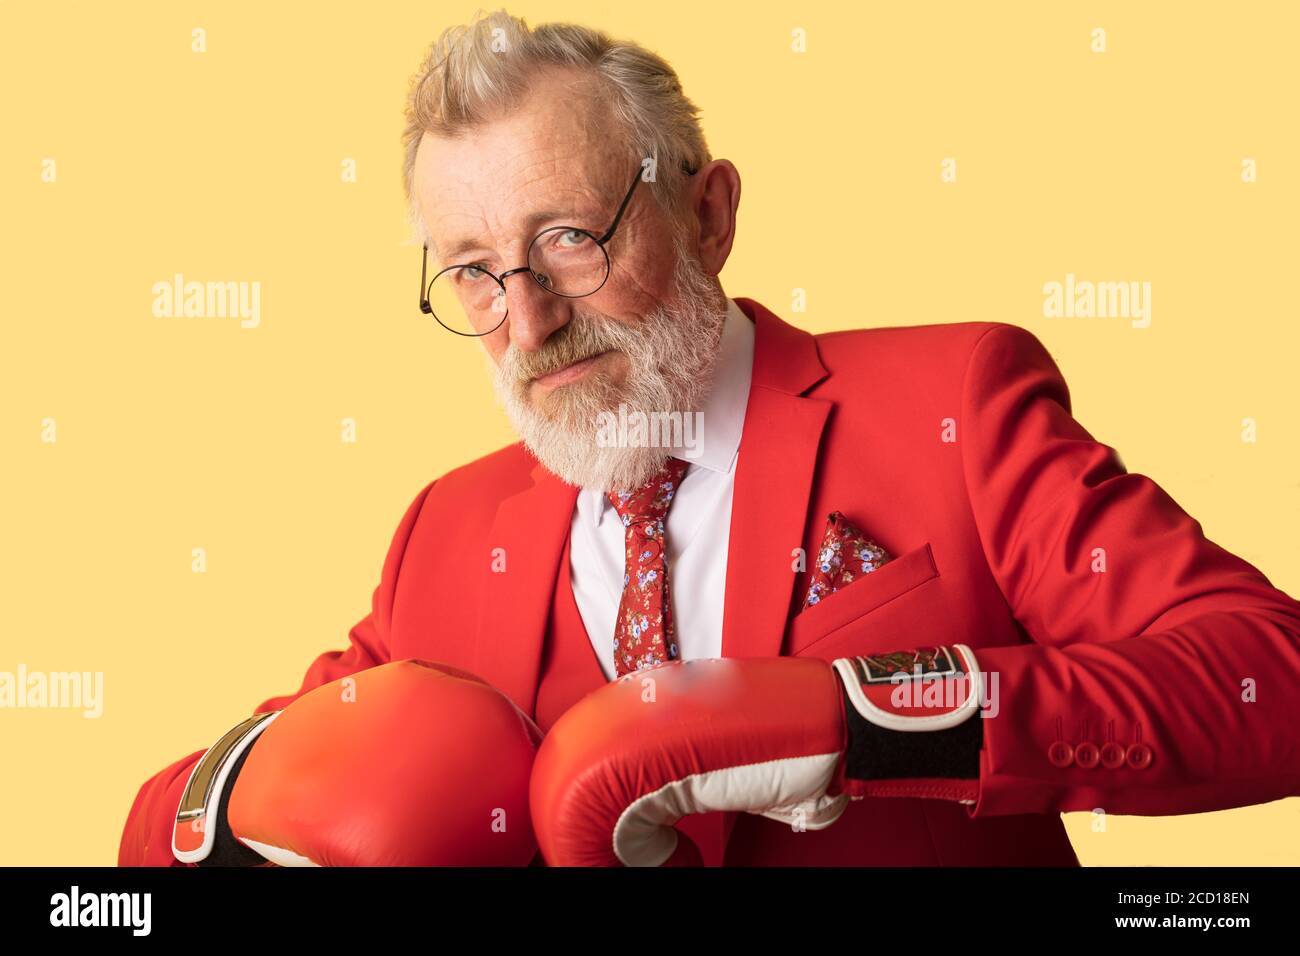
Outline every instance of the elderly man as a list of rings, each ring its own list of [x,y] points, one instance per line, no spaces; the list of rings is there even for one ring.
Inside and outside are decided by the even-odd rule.
[[[297,694],[267,701],[219,746],[187,756],[142,787],[122,838],[122,863],[410,862],[403,848],[452,823],[420,773],[467,740],[482,771],[452,782],[466,796],[505,763],[519,763],[481,799],[528,798],[543,856],[551,863],[1078,865],[1059,813],[1175,814],[1227,808],[1294,795],[1300,775],[1300,606],[1250,565],[1207,540],[1196,522],[1150,479],[1133,473],[1071,417],[1067,386],[1049,354],[1027,330],[991,321],[809,335],[751,299],[726,297],[718,280],[735,238],[741,179],[733,163],[710,156],[693,107],[669,65],[644,49],[574,25],[534,27],[500,13],[444,34],[412,83],[405,143],[407,196],[426,243],[419,306],[449,332],[447,347],[483,348],[501,400],[522,441],[445,474],[422,489],[399,524],[370,613],[352,629],[349,649],[319,656]],[[358,682],[410,658],[437,664],[367,684],[367,733],[344,729],[319,691],[344,677]],[[210,820],[188,839],[176,820]],[[393,787],[393,766],[418,781]],[[485,726],[513,728],[478,743]],[[499,860],[476,845],[470,859]]]

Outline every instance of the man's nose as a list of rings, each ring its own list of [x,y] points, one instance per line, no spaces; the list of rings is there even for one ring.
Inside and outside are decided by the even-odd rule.
[[[508,315],[507,324],[510,341],[523,351],[536,351],[553,332],[567,324],[571,317],[571,311],[567,300],[544,289],[525,267],[506,275],[503,280],[506,287]]]

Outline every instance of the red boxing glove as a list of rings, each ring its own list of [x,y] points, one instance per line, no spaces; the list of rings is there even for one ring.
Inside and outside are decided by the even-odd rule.
[[[956,645],[828,661],[791,657],[673,662],[629,674],[589,694],[556,721],[539,750],[530,786],[534,828],[542,854],[550,865],[698,865],[699,851],[672,824],[689,813],[748,811],[817,830],[833,824],[851,800],[871,796],[916,796],[975,802],[983,725],[974,718],[981,704],[983,683],[970,648]]]
[[[271,720],[249,749],[230,792],[227,814],[229,834],[265,859],[280,865],[363,866],[479,866],[528,865],[537,850],[529,819],[528,780],[541,732],[509,699],[481,679],[447,665],[409,660],[374,667],[314,689],[295,700]]]

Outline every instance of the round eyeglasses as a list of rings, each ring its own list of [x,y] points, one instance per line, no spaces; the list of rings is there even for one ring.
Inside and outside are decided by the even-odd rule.
[[[575,298],[588,296],[598,291],[607,281],[610,270],[610,259],[606,246],[614,234],[643,175],[643,164],[638,164],[636,174],[621,203],[609,228],[600,236],[576,226],[556,226],[545,229],[532,240],[527,250],[527,264],[496,275],[479,264],[459,264],[446,267],[427,280],[428,243],[425,243],[421,274],[420,312],[433,316],[444,328],[458,335],[474,337],[490,334],[504,323],[508,315],[506,279],[517,273],[526,273],[542,288],[560,297]],[[692,176],[695,171],[683,163],[683,171]]]

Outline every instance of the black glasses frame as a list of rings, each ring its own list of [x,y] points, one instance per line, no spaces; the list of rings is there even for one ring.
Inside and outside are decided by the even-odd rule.
[[[503,311],[501,321],[491,329],[477,333],[460,331],[447,325],[434,313],[429,300],[429,291],[440,276],[453,270],[471,267],[493,279],[500,288],[502,297],[506,295],[505,280],[516,273],[526,273],[542,288],[555,295],[568,298],[580,298],[595,294],[607,282],[611,267],[609,253],[605,246],[612,238],[644,174],[643,164],[638,163],[636,174],[620,204],[609,228],[599,237],[590,231],[576,226],[553,226],[539,232],[529,244],[525,265],[508,270],[498,276],[479,266],[471,264],[456,264],[445,267],[426,281],[427,272],[428,242],[423,243],[420,295],[420,309],[422,313],[433,316],[444,329],[464,337],[480,337],[496,331],[508,318],[508,307]],[[550,286],[548,278],[533,271],[527,263],[531,256],[532,248],[541,237],[557,231],[582,233],[594,241],[605,257],[605,273],[599,285],[589,292],[573,295],[558,292]],[[690,177],[697,171],[683,162],[682,169]]]

